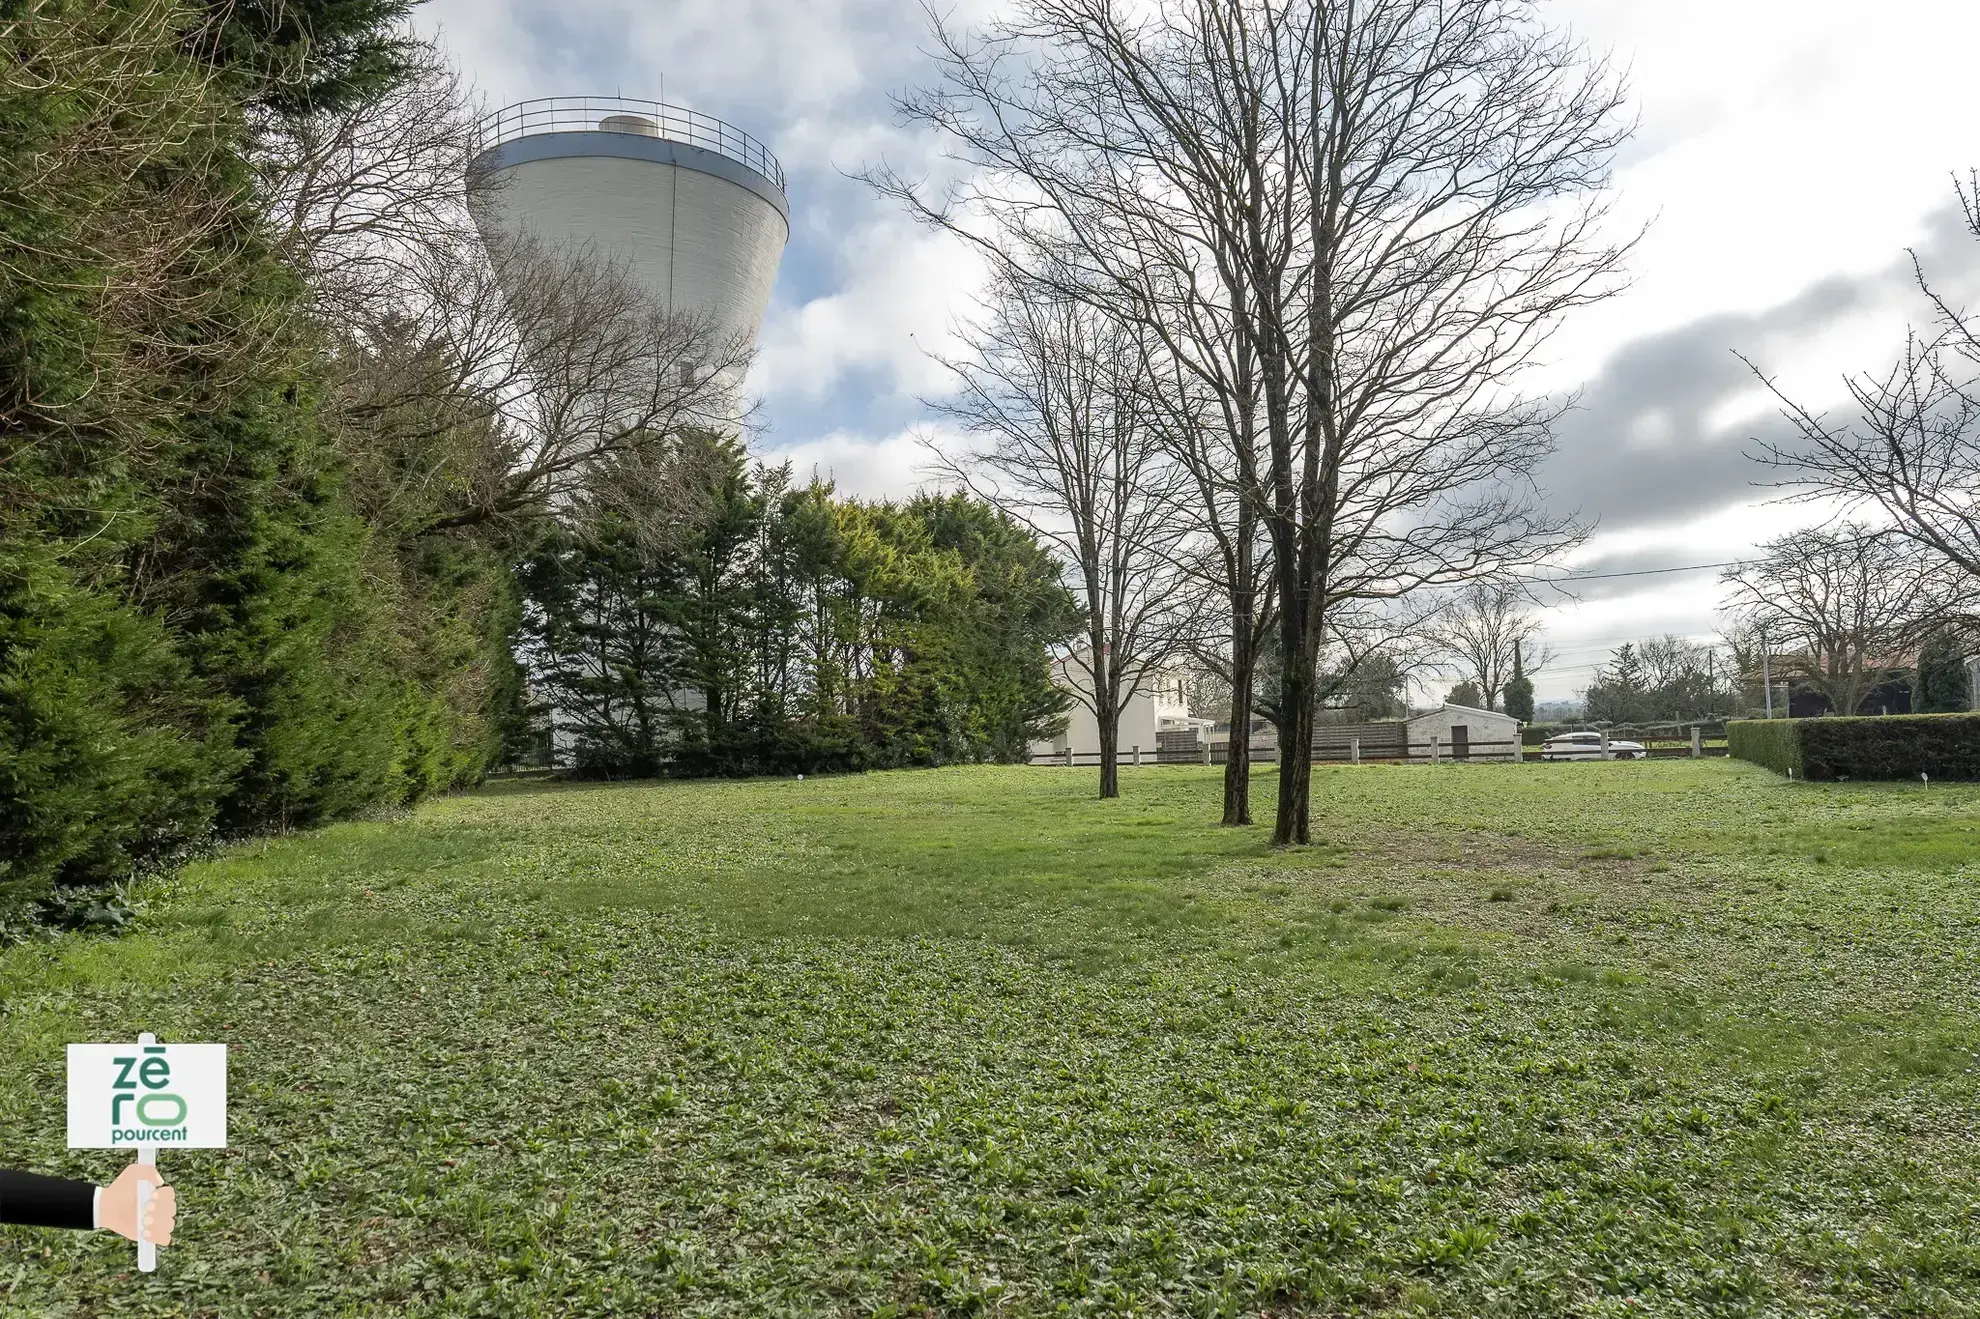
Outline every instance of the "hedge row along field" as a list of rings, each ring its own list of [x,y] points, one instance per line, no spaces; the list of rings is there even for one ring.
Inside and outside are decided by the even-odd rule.
[[[1740,720],[1727,723],[1728,754],[1790,777],[1805,777],[1800,760],[1799,720]]]
[[[1980,714],[1941,714],[1732,722],[1727,726],[1730,754],[1791,777],[1821,780],[1884,780],[1928,778],[1951,780],[1980,780]]]

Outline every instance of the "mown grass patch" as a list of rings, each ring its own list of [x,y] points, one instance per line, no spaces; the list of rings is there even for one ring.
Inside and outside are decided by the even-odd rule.
[[[796,781],[497,789],[429,804],[408,818],[247,845],[151,891],[133,937],[64,939],[0,953],[0,1121],[10,1162],[107,1178],[115,1161],[61,1149],[61,1044],[150,1030],[233,1045],[234,1151],[167,1157],[184,1199],[183,1236],[148,1279],[113,1240],[0,1229],[0,1309],[31,1315],[1112,1314],[1973,1314],[1980,1290],[1980,1146],[1974,1142],[1980,861],[1964,842],[1980,822],[1980,789],[1788,784],[1750,766],[1684,761],[1553,766],[1339,767],[1316,773],[1317,847],[1274,854],[1262,829],[1218,830],[1214,770],[1129,768],[1120,802],[1089,801],[1085,772],[989,768]]]

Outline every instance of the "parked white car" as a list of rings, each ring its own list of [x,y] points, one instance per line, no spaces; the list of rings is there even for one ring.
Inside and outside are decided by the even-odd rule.
[[[1602,734],[1584,731],[1559,735],[1542,743],[1540,749],[1540,760],[1600,759],[1602,755]],[[1642,758],[1647,754],[1644,745],[1634,741],[1611,739],[1608,744],[1609,756],[1615,759],[1631,759]]]

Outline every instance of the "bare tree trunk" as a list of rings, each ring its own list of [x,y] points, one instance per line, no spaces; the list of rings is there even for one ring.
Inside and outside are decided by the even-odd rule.
[[[1119,712],[1110,699],[1102,698],[1098,703],[1096,718],[1100,739],[1100,763],[1099,796],[1102,800],[1119,798]]]
[[[937,469],[1030,528],[1058,551],[1084,615],[1084,649],[1063,658],[1060,671],[1078,700],[1092,712],[1100,736],[1101,798],[1118,797],[1118,731],[1122,707],[1182,648],[1196,621],[1178,564],[1189,527],[1179,512],[1186,489],[1181,472],[1155,439],[1153,377],[1145,344],[1113,319],[1045,280],[1006,270],[994,286],[987,317],[967,327],[971,356],[947,362],[960,386],[956,394],[934,405],[966,426],[984,447],[967,455],[930,446]]]
[[[1279,739],[1279,788],[1273,842],[1275,846],[1303,846],[1310,842],[1310,794],[1316,655],[1308,654],[1301,663],[1291,659],[1305,649],[1306,609],[1281,607],[1281,636],[1288,658],[1282,669],[1281,680]]]
[[[1222,825],[1243,826],[1252,824],[1249,799],[1250,775],[1250,733],[1256,665],[1255,594],[1247,589],[1233,592],[1230,615],[1232,654],[1230,669],[1231,693],[1224,785]]]

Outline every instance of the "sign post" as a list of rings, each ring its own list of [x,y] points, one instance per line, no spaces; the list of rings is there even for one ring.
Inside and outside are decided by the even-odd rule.
[[[139,1181],[136,1188],[137,1221],[139,1229],[137,1245],[139,1271],[147,1273],[156,1271],[156,1244],[149,1239],[144,1227],[153,1191],[152,1184],[147,1181]],[[156,1167],[156,1155],[154,1147],[142,1144],[136,1147],[135,1162],[140,1165]],[[140,1041],[152,1038],[148,1032],[140,1036]]]
[[[155,1166],[158,1148],[224,1148],[226,1144],[226,1046],[222,1044],[160,1045],[149,1031],[140,1035],[136,1044],[70,1044],[67,1049],[68,1144],[70,1148],[134,1149],[137,1164]],[[151,1183],[140,1181],[137,1187],[138,1256],[140,1272],[156,1269],[156,1246],[145,1237],[144,1217],[152,1196]]]

